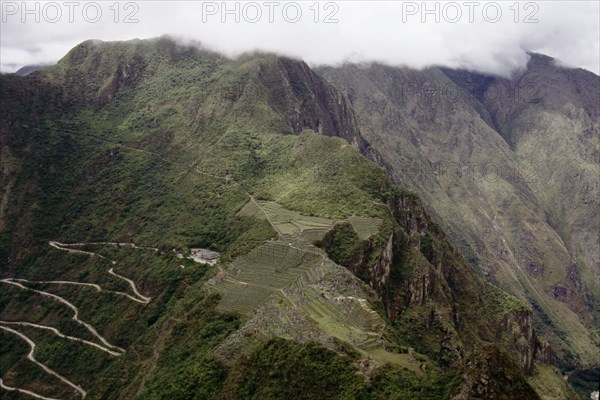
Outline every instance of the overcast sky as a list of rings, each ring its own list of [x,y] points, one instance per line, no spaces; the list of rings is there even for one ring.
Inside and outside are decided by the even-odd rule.
[[[118,40],[153,37],[168,34],[181,38],[199,40],[207,47],[232,56],[256,49],[275,52],[304,59],[312,65],[374,61],[420,68],[430,65],[443,65],[505,75],[526,64],[526,50],[547,54],[561,60],[567,65],[585,68],[598,74],[600,70],[600,7],[598,1],[496,1],[417,2],[403,1],[371,1],[295,2],[266,0],[253,2],[147,1],[121,2],[114,8],[115,2],[30,2],[24,7],[22,1],[1,1],[2,19],[0,36],[2,72],[11,72],[24,65],[52,63],[60,59],[70,48],[87,39]]]

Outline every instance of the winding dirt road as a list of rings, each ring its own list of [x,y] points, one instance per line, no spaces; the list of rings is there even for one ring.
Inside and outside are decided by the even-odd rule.
[[[79,319],[79,311],[77,307],[65,299],[57,295],[36,289],[30,288],[10,278],[0,280],[0,282],[13,285],[25,290],[31,291],[51,298],[57,301],[62,303],[71,309],[74,313],[72,319],[83,326],[91,333],[97,338],[108,348],[115,349],[123,353],[125,350],[117,346],[111,344],[102,336],[97,332],[93,326]]]
[[[53,241],[49,241],[49,245],[59,250],[67,251],[68,252],[72,253],[83,254],[93,256],[97,256],[101,258],[107,258],[99,254],[82,250],[72,249],[67,247],[68,245],[63,244],[59,242]]]
[[[20,332],[4,326],[0,325],[0,329],[4,330],[18,336],[23,340],[26,341],[30,348],[30,351],[27,356],[28,359],[40,367],[46,372],[56,377],[64,383],[68,385],[80,393],[83,399],[86,395],[86,391],[81,388],[81,386],[77,385],[48,367],[44,364],[36,360],[34,356],[36,345],[31,339]]]
[[[86,242],[72,243],[66,244],[55,241],[50,241],[50,245],[57,248],[64,247],[74,247],[88,245],[107,245],[119,247],[129,247],[137,249],[158,251],[159,249],[154,247],[138,246],[133,243],[129,242]],[[96,254],[95,252],[91,254]]]
[[[142,296],[138,293],[135,293],[142,299],[134,297],[127,293],[123,292],[104,289],[99,285],[97,284],[81,282],[58,280],[60,281],[34,281],[23,279],[12,278],[12,281],[19,282],[31,283],[36,284],[48,284],[69,285],[89,287],[93,287],[96,291],[110,293],[126,297],[133,301],[143,304],[147,304],[151,300],[146,297]],[[122,279],[127,279],[123,277],[119,277]],[[111,273],[112,269],[108,271]],[[115,275],[114,273],[111,274]]]
[[[76,306],[60,296],[41,290],[34,289],[25,285],[24,283],[44,284],[75,285],[94,288],[98,292],[106,292],[124,296],[135,302],[146,304],[150,302],[152,298],[142,295],[138,290],[134,281],[115,272],[111,267],[108,273],[128,283],[135,296],[122,292],[103,289],[99,284],[63,280],[47,281],[32,281],[24,279],[11,278],[1,279],[0,283],[8,284],[48,297],[65,305],[73,311],[72,320],[83,326],[104,345],[64,334],[54,327],[19,321],[0,321],[0,329],[13,334],[26,341],[30,348],[27,358],[48,373],[54,376],[80,393],[83,399],[87,394],[82,388],[35,359],[34,355],[36,344],[30,338],[18,331],[5,325],[22,326],[46,330],[61,338],[85,344],[100,350],[112,356],[121,356],[125,351],[124,349],[112,344],[96,331],[94,327],[79,318],[79,310]],[[138,246],[132,243],[107,242],[77,243],[66,244],[51,240],[48,244],[58,250],[106,259],[115,266],[116,262],[100,254],[74,248],[86,245],[105,245],[150,250],[157,252],[158,248]],[[28,390],[9,386],[0,377],[0,387],[5,390],[21,393],[41,400],[58,400],[43,396]]]
[[[135,283],[131,280],[125,277],[114,272],[113,268],[110,268],[108,272],[110,274],[123,280],[124,280],[128,283],[135,294],[135,295],[139,297],[139,300],[137,300],[132,297],[128,295],[127,296],[138,302],[147,304],[151,301],[150,297],[143,296],[137,289]]]
[[[8,391],[14,391],[16,392],[25,394],[38,399],[49,400],[58,400],[60,399],[51,398],[40,395],[25,389],[23,389],[7,386],[4,382],[2,378],[0,378],[0,387]]]
[[[50,331],[56,335],[62,338],[86,344],[94,347],[113,356],[118,356],[122,355],[122,353],[111,350],[96,343],[83,339],[66,335],[62,333],[57,329],[53,327],[49,326],[36,324],[27,322],[5,321],[0,321],[0,325],[14,325],[30,327],[46,330]]]
[[[125,246],[140,249],[158,251],[158,248],[146,247],[139,247],[132,243],[104,242],[80,243],[76,243],[66,244],[55,241],[50,241],[49,245],[59,250],[78,254],[82,254],[90,256],[97,256],[101,258],[109,260],[114,265],[116,265],[116,261],[110,259],[100,254],[96,253],[72,248],[73,247],[88,245],[102,245]],[[134,293],[137,297],[137,299],[130,295],[120,292],[113,291],[113,293],[124,295],[133,300],[139,303],[146,304],[150,302],[152,298],[142,295],[138,290],[134,281],[121,275],[116,273],[112,267],[108,272],[108,273],[128,283]],[[74,281],[69,284],[76,284]],[[92,283],[87,285],[93,285]]]

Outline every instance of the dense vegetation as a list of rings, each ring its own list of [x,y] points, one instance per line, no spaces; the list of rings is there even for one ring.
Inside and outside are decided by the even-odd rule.
[[[93,340],[90,331],[74,321],[72,309],[39,293],[44,290],[75,304],[81,318],[126,352],[116,357],[32,327],[17,328],[37,343],[36,358],[85,387],[91,399],[278,399],[282,398],[357,399],[444,399],[458,390],[458,371],[470,368],[455,354],[459,338],[471,344],[487,334],[484,329],[497,326],[490,308],[499,307],[509,323],[519,303],[492,291],[490,302],[479,280],[462,264],[445,276],[431,271],[444,256],[458,260],[436,228],[415,250],[391,209],[403,192],[390,185],[383,170],[360,155],[356,148],[364,143],[347,139],[358,130],[343,97],[302,63],[269,55],[254,55],[231,60],[162,38],[154,41],[80,44],[55,66],[43,69],[25,78],[1,75],[3,112],[0,122],[3,161],[0,216],[0,261],[2,278],[28,279],[25,289],[3,281],[0,296],[0,320],[22,321],[55,327],[65,334]],[[240,329],[248,318],[217,310],[219,296],[208,291],[206,281],[219,275],[221,267],[279,235],[267,219],[239,215],[239,211],[253,200],[270,200],[302,214],[340,220],[355,216],[378,217],[382,224],[372,239],[362,241],[351,223],[338,223],[326,238],[329,257],[345,267],[360,259],[367,267],[378,261],[393,234],[392,270],[386,305],[376,304],[388,326],[381,328],[394,357],[412,345],[430,357],[415,356],[413,371],[397,365],[363,365],[369,354],[344,346],[329,348],[313,341],[297,342],[281,338],[269,340],[254,331],[256,347],[246,349],[240,360],[223,360],[215,355],[214,348]],[[25,361],[26,343],[2,331],[2,375],[9,384],[71,400],[79,396]],[[407,310],[411,284],[421,282],[428,277],[435,293],[401,318],[398,314]],[[221,266],[198,265],[184,258],[195,246],[221,252]],[[158,250],[89,243],[79,249],[95,254],[72,253],[49,246],[49,242],[127,242]],[[124,295],[132,290],[125,280],[116,278],[111,269],[135,282],[140,292],[152,300],[142,304]],[[511,357],[501,364],[518,377],[523,394],[530,390]],[[471,302],[461,315],[460,329],[455,331],[450,308]],[[472,334],[482,309],[489,325]],[[103,290],[71,283],[97,283]],[[321,261],[321,255],[311,250],[312,259]],[[355,277],[343,284],[359,286]],[[7,398],[18,398],[19,394],[5,392]]]
[[[52,249],[47,241],[76,242],[128,242],[159,248],[159,253],[98,245],[82,247],[116,261],[115,271],[134,280],[142,293],[153,298],[145,307],[115,295],[80,286],[30,283],[26,286],[56,294],[78,306],[82,318],[127,352],[117,359],[32,328],[19,328],[36,342],[38,359],[76,382],[83,382],[91,398],[207,398],[218,393],[227,372],[210,354],[210,350],[240,324],[237,320],[214,310],[215,300],[200,289],[215,271],[175,257],[193,246],[218,250],[224,262],[247,252],[275,234],[268,221],[236,215],[251,196],[273,200],[309,215],[344,218],[354,215],[384,215],[372,200],[385,178],[383,173],[340,139],[318,136],[309,131],[294,136],[279,105],[270,103],[273,86],[256,79],[257,70],[278,63],[272,56],[258,56],[231,63],[208,52],[179,47],[169,40],[96,45],[87,42],[72,51],[59,64],[26,78],[2,76],[2,102],[10,112],[2,115],[3,157],[10,167],[3,172],[2,242],[2,275],[38,281],[61,280],[98,283],[106,290],[128,291],[127,286],[111,277],[109,260]],[[55,326],[64,334],[90,339],[89,332],[70,319],[71,312],[59,303],[4,283],[0,297],[2,319]],[[34,392],[44,387],[46,377],[21,360],[25,344],[13,337],[6,341],[12,350],[2,354],[3,367]],[[67,396],[59,382],[52,384],[56,396]]]
[[[568,379],[570,383],[582,399],[588,399],[593,391],[598,391],[599,389],[597,383],[600,382],[600,368],[594,368],[592,369],[574,371],[570,374]]]
[[[427,374],[419,374],[401,367],[389,365],[375,371],[368,383],[362,375],[357,373],[356,363],[358,354],[351,351],[339,354],[314,343],[300,344],[281,339],[272,339],[265,342],[251,354],[239,360],[234,366],[229,368],[212,359],[196,359],[188,366],[178,367],[167,375],[160,376],[158,381],[154,383],[148,395],[140,398],[159,399],[284,399],[354,399],[358,400],[381,399],[409,400],[417,398],[444,399],[455,383],[451,383],[452,375],[448,375],[435,368]]]
[[[340,265],[347,266],[357,257],[358,257],[365,246],[365,242],[361,241],[358,235],[350,223],[340,223],[335,225],[333,229],[326,235],[324,239],[316,244],[323,246],[327,249],[329,257],[335,262]]]

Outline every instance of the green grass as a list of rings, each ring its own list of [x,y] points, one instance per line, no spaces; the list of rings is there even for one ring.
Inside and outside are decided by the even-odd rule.
[[[358,235],[361,240],[365,240],[377,234],[381,225],[382,220],[378,218],[373,218],[357,216],[350,216],[348,219],[354,228]]]
[[[543,399],[569,399],[565,394],[573,395],[573,390],[569,385],[562,377],[559,371],[554,366],[548,365],[541,364],[536,365],[534,373],[528,380],[530,384]],[[587,393],[583,392],[578,393],[583,398],[587,400],[590,399],[590,394],[592,390],[597,389],[597,386],[591,385],[588,389]]]
[[[309,269],[315,266],[321,259],[319,255],[307,252],[290,247],[287,243],[274,241],[258,246],[247,254],[235,259],[230,265],[226,266],[226,271],[223,277],[218,277],[213,289],[222,294],[222,298],[218,308],[229,311],[235,311],[247,314],[265,302],[275,292],[291,284]]]

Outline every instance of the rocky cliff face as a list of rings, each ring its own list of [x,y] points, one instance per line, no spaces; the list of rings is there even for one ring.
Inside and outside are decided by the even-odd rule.
[[[360,134],[357,121],[347,99],[327,81],[312,70],[305,62],[266,54],[254,57],[250,55],[241,58],[240,63],[248,63],[247,71],[228,82],[221,82],[220,95],[232,105],[244,97],[263,101],[285,118],[285,127],[291,127],[296,134],[308,129],[321,134],[341,137],[365,151],[366,143]],[[96,41],[86,41],[75,47],[54,67],[44,72],[51,80],[60,81],[65,100],[71,105],[94,104],[98,109],[109,103],[121,89],[133,87],[146,78],[190,58],[201,58],[205,70],[199,72],[210,73],[229,61],[215,53],[201,50],[194,46],[180,46],[165,36],[151,41],[136,41],[120,43],[107,43]],[[177,78],[173,76],[173,84],[178,84]]]
[[[443,232],[428,216],[418,197],[412,194],[398,194],[388,199],[388,205],[397,225],[388,240],[381,240],[378,245],[373,240],[365,244],[362,252],[356,254],[347,267],[376,290],[384,305],[386,316],[401,335],[410,335],[405,327],[408,323],[418,332],[426,332],[435,339],[431,340],[414,333],[413,342],[416,348],[431,355],[441,362],[462,369],[463,375],[455,399],[478,398],[504,398],[507,388],[513,391],[511,396],[525,396],[520,398],[538,398],[519,374],[532,375],[536,362],[552,363],[551,349],[547,343],[540,341],[534,331],[531,311],[524,304],[483,282],[448,243]],[[332,240],[323,240],[326,249]]]
[[[527,374],[531,373],[535,355],[539,353],[542,346],[534,331],[531,311],[515,300],[515,304],[508,304],[507,299],[494,299],[494,295],[482,296],[486,291],[485,286],[457,252],[447,242],[444,233],[428,217],[419,199],[414,196],[401,195],[396,201],[393,210],[399,225],[408,236],[408,247],[414,252],[419,252],[426,261],[429,273],[412,282],[403,282],[405,295],[401,300],[395,300],[388,308],[400,306],[407,309],[414,305],[422,306],[428,303],[442,301],[442,306],[451,305],[448,320],[459,336],[473,334],[465,320],[474,310],[470,307],[481,305],[478,323],[492,329],[489,333],[482,330],[480,340],[501,343],[513,343],[521,371]],[[505,315],[497,322],[498,315],[486,315],[489,303],[500,300],[503,309],[497,309]],[[469,339],[458,338],[467,348],[479,345]],[[401,263],[395,268],[406,268],[408,263]],[[543,361],[550,361],[548,354],[544,354]],[[442,279],[441,285],[432,279]]]
[[[294,133],[299,133],[305,129],[309,129],[324,135],[341,137],[356,145],[363,145],[354,115],[346,99],[326,81],[315,73],[305,62],[283,58],[269,58],[269,62],[259,66],[258,77],[260,81],[269,91],[269,103],[275,105],[280,113],[287,116],[288,123],[293,129]]]

